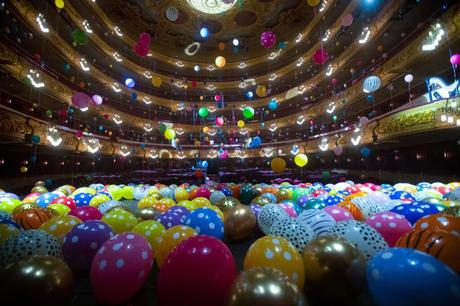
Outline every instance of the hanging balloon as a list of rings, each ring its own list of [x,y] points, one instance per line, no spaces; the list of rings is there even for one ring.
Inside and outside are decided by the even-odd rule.
[[[64,70],[65,72],[69,71],[71,67],[69,63],[64,63]]]
[[[381,85],[381,79],[377,76],[370,76],[366,78],[363,83],[363,92],[368,93],[372,93],[379,89]]]
[[[347,27],[351,26],[351,23],[352,25],[354,19],[352,14],[345,14],[347,15],[343,16],[341,21],[342,25],[342,26]]]
[[[414,76],[411,74],[407,74],[406,76],[405,74],[404,80],[406,83],[410,83],[414,80]]]
[[[158,88],[159,87],[161,86],[162,82],[161,78],[158,76],[154,76],[152,77],[152,81],[151,81],[153,86]]]
[[[206,118],[208,116],[209,112],[207,108],[205,107],[201,107],[198,112],[199,116],[202,118]]]
[[[338,156],[342,155],[343,151],[343,147],[339,146],[338,146],[333,149],[333,150],[335,154],[336,155]]]
[[[162,123],[161,122],[159,126],[159,130],[162,134],[163,133],[165,132],[167,128],[166,124]]]
[[[362,127],[366,126],[369,121],[369,119],[367,117],[363,116],[364,117],[360,117],[359,122]]]
[[[179,10],[175,7],[171,6],[167,8],[165,13],[166,17],[169,21],[174,22],[178,20],[179,16]]]
[[[453,65],[460,65],[460,54],[453,54],[450,58],[450,63]]]
[[[36,135],[32,135],[31,139],[32,143],[37,144],[39,143],[41,139],[40,136],[35,134]]]
[[[313,55],[313,60],[316,64],[321,65],[327,62],[328,58],[328,53],[325,48],[321,48],[317,50],[316,50],[314,54]]]
[[[89,96],[84,93],[80,92],[75,92],[72,97],[71,100],[72,104],[80,109],[86,109],[89,107],[91,100]]]
[[[138,42],[134,44],[133,49],[133,50],[138,56],[143,57],[147,56],[148,52],[149,52],[149,48],[148,44],[145,44]]]
[[[267,49],[271,48],[275,45],[276,41],[276,35],[271,31],[265,31],[267,32],[263,32],[260,37],[260,42],[263,47]]]
[[[248,106],[244,108],[242,113],[243,115],[246,119],[250,119],[254,117],[254,113],[255,113],[253,108]]]
[[[362,148],[360,152],[363,157],[365,158],[369,157],[371,152],[369,148],[365,147],[363,148]]]
[[[299,154],[297,155],[296,155],[294,160],[296,165],[299,167],[304,167],[308,162],[308,157],[304,154]]]
[[[283,172],[286,168],[286,162],[283,158],[277,157],[271,161],[271,168],[274,172],[278,173]]]
[[[248,99],[252,99],[254,95],[252,91],[248,91],[247,93],[246,91],[246,96]]]
[[[272,110],[273,111],[277,109],[278,107],[278,100],[275,98],[273,98],[269,101],[268,106],[269,110]]]
[[[78,28],[76,29],[74,29],[71,34],[72,40],[75,43],[80,45],[84,45],[88,43],[88,37],[85,31],[82,30]]]
[[[208,133],[209,131],[209,127],[205,126],[204,128],[203,126],[203,133]]]
[[[237,125],[239,128],[243,128],[245,126],[245,122],[243,120],[239,120],[237,123]]]
[[[215,101],[218,102],[221,100],[221,96],[219,95],[215,95],[214,98]]]
[[[256,88],[256,93],[258,97],[265,97],[267,95],[267,91],[266,87],[262,85],[258,85]]]
[[[64,7],[65,5],[63,0],[55,0],[55,6],[59,9],[65,8]]]
[[[167,128],[164,133],[165,138],[169,140],[173,140],[176,136],[176,134],[174,130],[175,129]]]
[[[26,173],[28,170],[29,169],[25,166],[21,166],[20,168],[20,172],[22,173]]]
[[[137,41],[144,45],[148,46],[149,45],[151,41],[151,37],[149,33],[145,32],[143,32],[139,35],[139,40]]]
[[[218,44],[219,51],[220,49],[221,51],[225,49],[225,43],[221,42]]]
[[[223,126],[224,124],[224,119],[221,117],[216,117],[216,121],[215,121],[217,126]]]
[[[250,147],[254,148],[260,146],[262,143],[262,139],[258,136],[256,136],[252,139]]]
[[[320,0],[307,0],[307,2],[310,6],[315,7],[322,1]]]
[[[226,65],[226,61],[225,57],[221,56],[218,56],[215,60],[215,64],[218,68],[222,68]]]
[[[93,95],[91,98],[91,102],[96,105],[101,105],[103,102],[103,100],[101,96],[97,95]]]

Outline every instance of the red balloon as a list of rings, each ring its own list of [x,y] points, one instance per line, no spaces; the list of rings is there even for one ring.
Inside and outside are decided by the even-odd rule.
[[[139,42],[145,46],[146,45],[148,46],[149,45],[151,41],[151,37],[149,33],[144,32],[140,34],[139,38]]]
[[[77,206],[73,199],[65,196],[61,196],[61,197],[56,198],[51,201],[50,204],[63,204],[70,208],[72,210],[77,208]]]
[[[144,45],[144,44],[137,42],[133,47],[134,52],[139,56],[143,57],[147,56],[148,52],[149,52],[148,45]]]
[[[196,196],[194,197],[203,197],[209,199],[211,195],[211,192],[206,188],[198,188],[197,192],[196,190]]]
[[[179,305],[196,306],[215,306],[226,305],[229,292],[237,274],[235,262],[231,252],[223,242],[213,237],[199,235],[187,239],[180,243],[167,258],[161,269],[159,274],[157,291],[160,303],[160,305],[167,306]]]
[[[97,208],[90,206],[81,206],[74,209],[73,209],[69,212],[69,216],[70,215],[77,217],[84,222],[86,221],[93,220],[99,220],[102,218],[102,214]]]
[[[321,65],[328,61],[328,53],[325,48],[321,48],[317,50],[316,50],[313,56],[313,60],[316,64]]]

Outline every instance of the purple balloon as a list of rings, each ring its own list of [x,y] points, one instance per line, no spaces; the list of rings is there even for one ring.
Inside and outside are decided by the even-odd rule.
[[[303,209],[307,203],[308,201],[309,200],[314,198],[313,196],[309,195],[304,195],[300,197],[297,200],[297,204],[299,207],[299,208]]]
[[[263,47],[267,49],[271,48],[275,45],[276,41],[276,35],[271,31],[265,31],[267,32],[263,32],[260,37],[260,42]]]
[[[65,262],[74,270],[79,271],[86,271],[90,269],[93,260],[96,253],[103,243],[114,235],[112,230],[109,225],[101,221],[91,220],[82,223],[76,226],[66,235],[62,248]]]
[[[254,214],[256,218],[256,220],[261,209],[261,206],[256,204],[253,204],[249,205],[249,206]]]
[[[169,211],[160,215],[160,217],[156,220],[159,222],[167,229],[177,225],[181,225],[185,219],[187,217],[185,216],[181,216],[180,214],[174,213],[170,213]]]
[[[184,216],[186,216],[191,213],[190,212],[188,209],[182,206],[173,206],[166,212],[169,213],[174,213],[180,215],[181,217]]]

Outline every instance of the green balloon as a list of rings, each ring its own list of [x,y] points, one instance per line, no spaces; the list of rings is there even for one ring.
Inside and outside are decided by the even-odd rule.
[[[71,34],[71,35],[73,42],[74,42],[78,44],[83,45],[88,43],[88,37],[85,31],[82,30],[77,28],[78,29],[73,30]]]
[[[208,112],[209,113],[207,108],[206,107],[202,107],[198,110],[200,111],[198,112],[200,117],[205,118],[208,116]]]
[[[161,133],[164,133],[166,131],[167,127],[164,123],[160,123],[159,129]]]
[[[323,171],[322,176],[323,179],[326,180],[330,178],[331,177],[331,173],[330,172],[326,170],[327,171]]]
[[[311,194],[313,190],[310,188],[297,188],[293,191],[292,200],[295,202],[297,202],[298,198],[305,195],[309,195]]]
[[[254,110],[253,108],[248,106],[243,109],[243,116],[247,119],[252,119],[250,118],[254,117]]]

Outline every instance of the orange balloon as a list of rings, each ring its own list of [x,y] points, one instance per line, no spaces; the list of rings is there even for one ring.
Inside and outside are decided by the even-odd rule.
[[[219,51],[220,49],[221,51],[225,49],[225,43],[221,42],[218,44]]]
[[[246,254],[244,262],[244,270],[248,270],[254,267],[269,267],[277,269],[282,272],[292,281],[297,284],[299,290],[303,290],[305,278],[304,264],[301,256],[293,245],[283,238],[275,236],[266,236],[259,239],[253,243]]]
[[[395,247],[408,248],[416,249],[431,255],[437,258],[444,263],[449,266],[458,273],[460,273],[460,261],[458,260],[460,257],[460,237],[440,229],[434,229],[422,230],[414,228],[411,232],[405,234],[396,243]]]
[[[65,215],[63,216],[57,216],[49,220],[41,225],[40,229],[45,231],[56,237],[58,241],[62,244],[67,234],[72,230],[74,226],[81,223],[81,220],[79,218],[72,216]]]
[[[191,190],[189,194],[189,199],[192,200],[197,197],[198,188],[195,188]],[[201,170],[197,170],[195,171],[200,171],[201,174]],[[198,174],[197,177],[199,177]]]
[[[178,225],[172,227],[164,232],[158,245],[156,249],[156,255],[155,259],[158,266],[161,267],[165,261],[167,257],[175,248],[179,243],[188,238],[198,234],[191,228],[187,226],[182,225]]]
[[[239,198],[240,194],[240,186],[238,185],[233,184],[229,186],[229,187],[232,192],[232,196],[235,198]]]
[[[352,215],[355,220],[360,220],[360,221],[364,220],[364,216],[361,210],[358,206],[351,202],[347,200],[346,200],[336,205],[348,210]]]
[[[460,237],[460,218],[450,215],[440,213],[426,216],[420,219],[416,222],[414,226],[414,230],[436,230],[440,229],[455,235],[455,236]]]
[[[13,221],[20,225],[24,229],[28,230],[29,229],[36,229],[40,227],[43,223],[57,215],[53,210],[45,208],[32,208],[30,209],[26,209],[17,213],[13,213]]]

